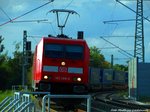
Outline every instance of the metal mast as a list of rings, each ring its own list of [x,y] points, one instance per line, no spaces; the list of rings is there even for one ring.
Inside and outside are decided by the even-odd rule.
[[[139,62],[144,62],[145,60],[144,56],[145,58],[144,51],[144,31],[143,16],[143,0],[137,0],[137,4],[136,15],[136,21],[135,34],[135,38],[134,53],[134,57],[138,57],[139,58]]]
[[[22,71],[22,86],[25,86],[26,82],[26,81],[25,78],[26,80],[27,66],[27,55],[26,57],[27,53],[26,50],[27,36],[27,31],[23,31],[23,58]]]

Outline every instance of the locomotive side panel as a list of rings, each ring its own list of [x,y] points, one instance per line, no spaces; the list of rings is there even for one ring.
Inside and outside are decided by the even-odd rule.
[[[33,66],[33,78],[32,85],[34,90],[38,90],[38,87],[42,76],[41,72],[42,68],[41,70],[42,66],[42,56],[43,52],[42,54],[43,50],[43,39],[41,39],[41,40],[37,46],[36,47],[34,55]]]
[[[37,55],[36,62],[37,60],[36,71],[36,80],[40,81],[41,79],[42,81],[42,66],[43,52],[43,38],[37,46]]]

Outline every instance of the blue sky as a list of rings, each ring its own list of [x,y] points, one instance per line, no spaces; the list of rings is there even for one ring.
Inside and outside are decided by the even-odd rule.
[[[129,22],[121,22],[114,24],[104,24],[103,21],[115,20],[124,19],[135,19],[135,14],[123,6],[118,3],[114,0],[55,0],[51,3],[20,18],[14,21],[33,20],[37,20],[48,19],[48,23],[39,23],[35,22],[31,23],[28,22],[24,23],[10,23],[0,26],[0,34],[5,38],[4,42],[5,48],[4,52],[8,51],[9,56],[12,56],[12,52],[16,49],[15,48],[14,44],[20,42],[22,43],[23,35],[23,30],[27,30],[29,36],[46,36],[49,34],[56,35],[61,32],[57,27],[55,14],[51,13],[46,13],[53,9],[64,9],[64,8],[76,11],[81,16],[75,15],[70,15],[69,19],[64,30],[65,34],[71,37],[76,38],[77,31],[84,31],[84,37],[87,42],[89,46],[95,46],[101,49],[101,51],[105,56],[107,61],[110,61],[111,54],[113,54],[115,59],[114,62],[116,63],[127,64],[125,59],[120,58],[129,58],[121,53],[120,53],[119,49],[104,49],[108,47],[114,47],[100,38],[100,36],[135,36],[135,21]],[[0,8],[3,10],[0,10],[0,24],[7,22],[10,18],[12,19],[25,13],[39,6],[49,2],[49,0],[0,0]],[[134,46],[134,37],[107,37],[106,39],[116,45],[130,53],[133,54]],[[145,43],[145,54],[146,62],[150,62],[150,26],[150,22],[144,21]],[[144,2],[144,16],[150,18],[150,2]],[[32,41],[32,51],[34,52],[35,45],[39,42],[40,38],[34,38],[28,37],[28,40]],[[128,1],[122,1],[123,3],[136,10],[136,2]],[[62,19],[63,21],[65,17],[61,15]],[[3,11],[5,11],[5,15]]]

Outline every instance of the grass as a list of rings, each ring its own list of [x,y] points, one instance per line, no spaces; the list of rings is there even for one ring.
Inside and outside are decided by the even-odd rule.
[[[4,100],[7,96],[13,96],[13,92],[11,90],[1,91],[0,89],[0,102]]]
[[[124,90],[118,92],[118,96],[123,97],[128,97],[128,91]]]
[[[139,101],[144,102],[142,103],[150,104],[150,97],[148,96],[141,96],[140,98],[139,96]]]
[[[138,98],[140,99],[138,101],[148,104],[150,104],[150,97],[146,96],[142,96]],[[126,98],[128,97],[128,91],[119,91],[118,94],[118,96]]]

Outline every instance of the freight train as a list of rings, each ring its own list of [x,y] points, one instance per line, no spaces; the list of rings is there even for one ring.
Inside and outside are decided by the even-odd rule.
[[[128,83],[128,72],[123,71],[119,71],[111,69],[106,69],[94,68],[92,67],[88,69],[90,70],[89,73],[89,81],[90,79],[89,84],[90,82],[89,86],[89,90],[94,91],[94,90],[96,91],[111,90],[123,90],[127,89],[128,85],[127,87]]]
[[[86,93],[90,90],[103,90],[122,89],[126,89],[127,87],[127,82],[128,80],[127,75],[128,77],[127,72],[120,71],[116,71],[112,69],[104,69],[89,67],[90,54],[88,46],[85,40],[83,40],[81,34],[83,35],[81,31],[78,35],[79,39],[70,39],[63,36],[65,35],[59,35],[59,39],[58,37],[43,37],[39,43],[36,47],[34,55],[33,68],[33,82],[32,86],[34,89],[34,91],[49,91],[53,94],[81,94]]]

